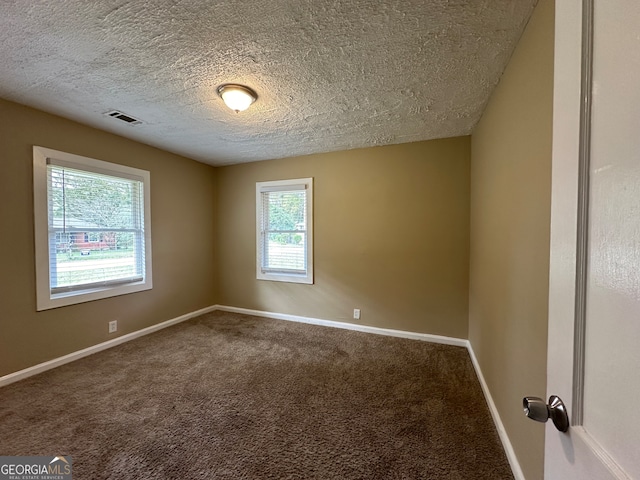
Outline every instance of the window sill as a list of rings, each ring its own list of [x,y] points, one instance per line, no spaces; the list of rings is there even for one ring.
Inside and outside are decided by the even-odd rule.
[[[313,284],[314,282],[312,272],[305,275],[287,274],[265,273],[257,273],[257,280],[270,281],[285,282],[289,283],[308,284]]]
[[[117,296],[153,289],[151,280],[147,280],[128,284],[116,287],[99,287],[55,294],[46,294],[42,296],[38,295],[37,306],[37,311],[41,311],[66,306]]]

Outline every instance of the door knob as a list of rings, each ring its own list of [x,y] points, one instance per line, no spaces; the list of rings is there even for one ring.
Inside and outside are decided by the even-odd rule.
[[[556,428],[562,432],[566,432],[569,427],[569,420],[567,410],[563,402],[558,396],[552,395],[549,399],[548,405],[540,397],[523,397],[523,406],[525,415],[533,420],[545,423],[550,417]]]

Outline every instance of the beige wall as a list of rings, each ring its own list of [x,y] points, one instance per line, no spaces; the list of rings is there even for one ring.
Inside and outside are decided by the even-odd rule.
[[[404,330],[467,338],[468,316],[469,137],[458,138],[315,155],[224,167],[218,171],[218,191],[220,303],[226,305]],[[255,213],[255,182],[262,181],[314,176],[314,199],[315,285],[304,285],[256,280]],[[361,308],[362,316],[359,321],[352,319],[353,308]]]
[[[0,265],[0,376],[114,338],[106,333],[108,320],[118,319],[120,335],[217,303],[226,305],[470,339],[509,436],[528,480],[542,478],[544,428],[524,418],[520,400],[525,394],[545,395],[550,189],[553,34],[553,0],[540,0],[530,23],[472,138],[465,137],[307,156],[216,168],[0,99],[0,160],[4,168],[0,180]],[[36,313],[33,253],[32,144],[151,170],[154,290]],[[259,281],[255,277],[255,181],[314,177],[315,285]],[[360,321],[352,319],[353,307],[363,310]]]
[[[544,426],[526,419],[521,408],[522,397],[528,395],[544,396],[546,392],[547,321],[553,76],[554,1],[540,0],[524,34],[472,137],[471,195],[470,300],[469,337],[492,395],[523,470],[528,480],[543,478]]]
[[[115,338],[107,333],[107,321],[119,320],[119,336],[216,303],[412,331],[467,338],[468,303],[469,173],[470,142],[469,137],[357,150],[225,167],[218,169],[17,104],[0,100],[0,152],[4,167],[0,185],[2,233],[0,252],[0,332],[0,376]],[[35,290],[33,226],[32,149],[33,144],[151,171],[151,196],[154,290],[40,312],[35,311]],[[314,176],[315,180],[315,285],[300,285],[255,280],[255,181]],[[352,320],[353,307],[362,309],[361,321]]]
[[[200,163],[4,100],[0,100],[0,160],[2,167],[0,182],[0,266],[0,376],[115,338],[107,333],[107,321],[118,319],[119,334],[128,333],[216,303],[215,232],[215,169]],[[145,169],[151,172],[151,218],[153,257],[153,290],[36,313],[35,292],[33,220],[32,145],[38,145],[98,159]]]

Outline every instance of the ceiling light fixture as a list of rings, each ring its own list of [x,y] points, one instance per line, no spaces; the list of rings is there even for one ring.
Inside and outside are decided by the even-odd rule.
[[[235,84],[225,84],[218,87],[217,91],[219,96],[220,96],[228,107],[237,113],[246,110],[257,98],[256,92],[246,86]]]

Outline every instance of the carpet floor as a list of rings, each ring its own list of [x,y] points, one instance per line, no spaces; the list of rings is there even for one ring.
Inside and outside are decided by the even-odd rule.
[[[509,479],[513,477],[468,354],[464,348],[222,312],[213,312],[5,387],[0,389],[0,455],[72,455],[74,479],[323,479],[428,479],[432,480]]]

